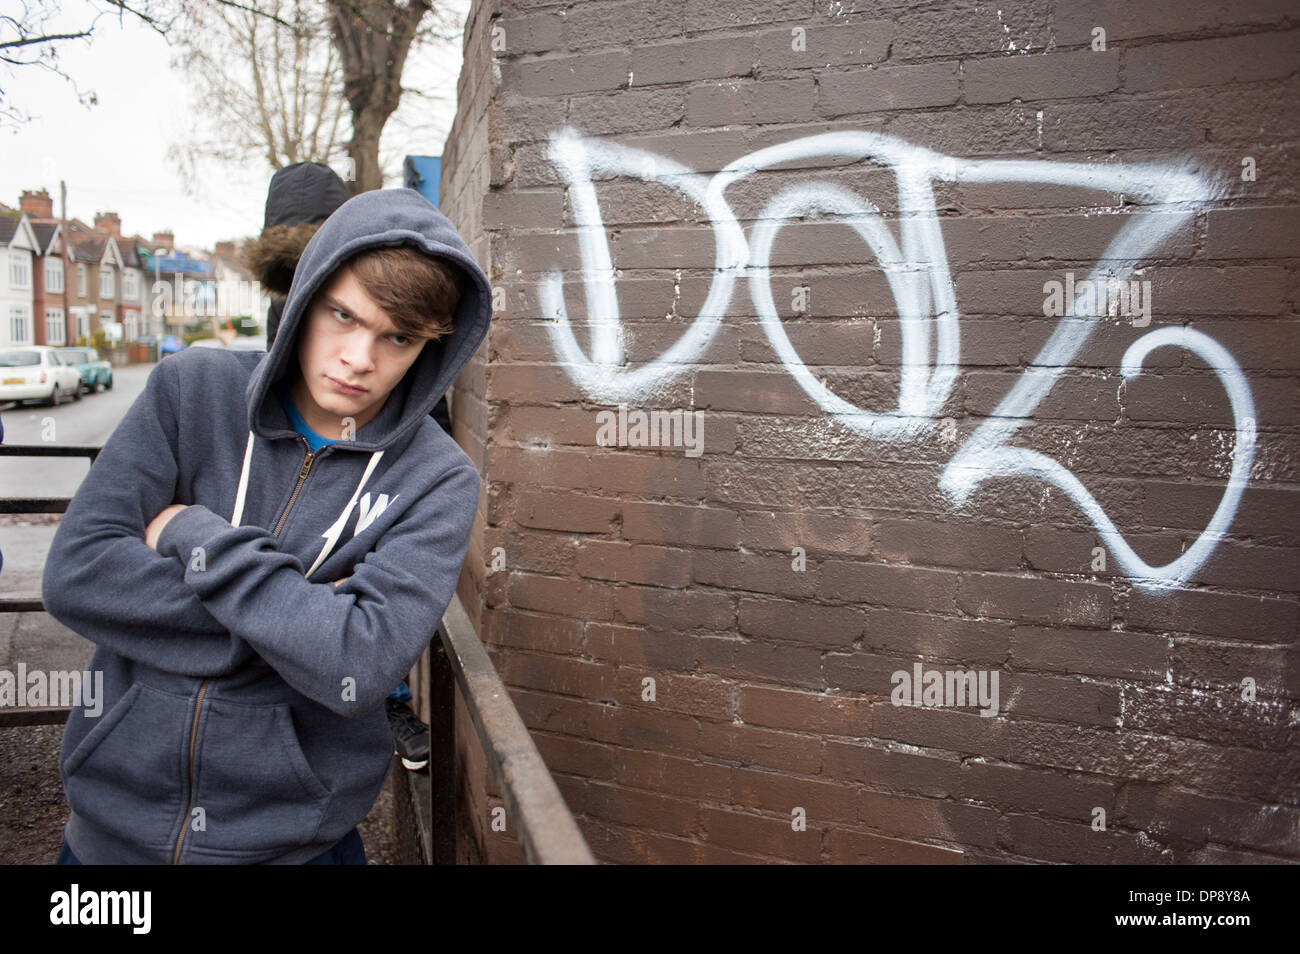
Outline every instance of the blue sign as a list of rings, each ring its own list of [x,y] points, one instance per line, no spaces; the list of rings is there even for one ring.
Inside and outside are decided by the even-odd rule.
[[[157,256],[157,263],[153,251],[146,249],[138,249],[137,253],[148,270],[156,269],[163,272],[174,273],[202,278],[211,278],[215,276],[214,266],[210,263],[193,258],[181,252],[175,252],[162,256]]]
[[[404,185],[421,193],[437,208],[439,201],[439,191],[441,172],[441,157],[415,156],[408,155],[404,162]]]

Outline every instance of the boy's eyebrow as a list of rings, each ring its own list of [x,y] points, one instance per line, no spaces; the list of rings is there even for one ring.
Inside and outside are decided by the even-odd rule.
[[[372,324],[364,320],[345,304],[341,300],[330,294],[322,292],[322,302],[331,308],[339,310],[366,328],[370,328]],[[395,325],[393,331],[389,334],[407,334],[397,329]],[[408,335],[408,337],[422,337]]]
[[[365,327],[369,327],[369,323],[364,321],[349,307],[339,299],[330,294],[322,292],[322,302],[331,308],[339,310],[351,318],[357,321]]]

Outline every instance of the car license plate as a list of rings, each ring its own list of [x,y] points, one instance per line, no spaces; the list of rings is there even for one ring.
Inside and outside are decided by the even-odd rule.
[[[6,385],[22,384],[26,383],[25,378],[3,378],[3,384]]]

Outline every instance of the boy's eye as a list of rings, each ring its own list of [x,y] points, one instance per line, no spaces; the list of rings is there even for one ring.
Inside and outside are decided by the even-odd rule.
[[[403,334],[394,334],[387,336],[395,345],[401,348],[406,348],[415,342],[411,336]],[[330,308],[328,313],[341,323],[348,324],[353,322],[353,317],[337,308]]]

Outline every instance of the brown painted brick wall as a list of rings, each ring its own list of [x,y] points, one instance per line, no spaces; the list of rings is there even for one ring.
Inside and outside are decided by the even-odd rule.
[[[498,297],[491,337],[456,385],[455,433],[482,471],[485,491],[460,594],[593,850],[603,862],[1191,863],[1300,861],[1300,385],[1299,10],[1277,1],[916,3],[899,0],[488,0],[472,5],[457,119],[444,156],[443,205],[488,269]],[[1148,308],[1074,319],[1047,312],[1048,282],[1081,281],[1108,266],[1149,287]],[[997,703],[896,705],[895,683],[915,667],[997,680]],[[490,811],[502,803],[475,752],[463,802],[485,861],[519,861],[514,831],[493,832]],[[679,429],[671,447],[602,440],[602,421],[624,412],[700,414],[699,444]],[[959,341],[951,388],[939,388],[933,288],[952,290]],[[730,162],[825,134],[824,150],[713,180]],[[903,390],[920,395],[911,435],[887,434],[836,410],[898,415]],[[764,208],[791,189],[822,204],[785,215],[760,273],[759,238],[774,225]],[[1198,565],[1145,577],[1107,532],[1106,520],[1145,564],[1164,569],[1202,540]],[[1171,336],[1126,378],[1125,352],[1150,333]],[[1153,232],[1128,275],[1114,236]],[[761,318],[764,287],[792,354],[775,345]],[[588,150],[585,171],[565,172],[565,130]],[[876,160],[841,154],[859,133],[876,135]],[[599,274],[607,251],[618,318],[589,276]],[[1001,458],[972,453],[998,427],[1010,427]],[[1032,408],[1011,406],[1009,392],[1046,381]],[[730,270],[728,236],[742,236],[750,267]],[[1225,382],[1253,400],[1252,422],[1235,412]],[[730,299],[709,311],[710,287],[733,276]],[[596,343],[612,327],[622,356],[606,362]],[[558,277],[568,326],[548,307],[548,288]],[[713,320],[707,343],[670,349]],[[1240,484],[1240,500],[1212,526],[1221,501]],[[1250,452],[1249,468],[1230,485],[1234,455]],[[1184,191],[1163,200],[1147,190],[1175,181]]]

